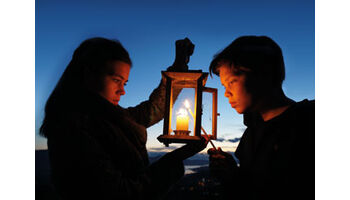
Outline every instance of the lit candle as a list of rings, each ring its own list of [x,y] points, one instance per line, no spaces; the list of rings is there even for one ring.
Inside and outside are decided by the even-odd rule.
[[[176,123],[176,129],[179,130],[186,130],[186,131],[188,130],[189,118],[185,109],[180,109],[177,116]]]

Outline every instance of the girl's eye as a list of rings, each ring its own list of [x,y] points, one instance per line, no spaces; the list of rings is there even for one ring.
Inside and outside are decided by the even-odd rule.
[[[114,82],[119,83],[121,81],[118,79],[112,79]]]
[[[123,81],[122,80],[116,79],[112,79],[115,83],[119,84]],[[125,86],[128,84],[126,82],[122,84]]]

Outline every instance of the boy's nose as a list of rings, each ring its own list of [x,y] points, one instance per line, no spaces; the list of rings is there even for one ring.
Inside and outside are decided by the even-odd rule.
[[[226,89],[225,90],[224,96],[228,98],[233,95]]]

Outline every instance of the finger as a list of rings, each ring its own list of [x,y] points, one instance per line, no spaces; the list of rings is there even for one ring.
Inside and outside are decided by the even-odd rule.
[[[203,143],[208,143],[209,142],[209,138],[205,135],[201,135],[200,138]]]
[[[209,157],[211,159],[221,159],[221,160],[225,159],[225,156],[222,155],[217,153],[213,153],[215,154],[210,154]]]
[[[209,141],[208,139],[204,138],[202,138],[202,143],[204,146],[204,148],[208,145]]]
[[[224,155],[218,154],[214,154],[211,156],[213,159],[224,160],[226,157]]]
[[[232,155],[231,154],[224,151],[221,151],[223,150],[219,147],[217,151],[217,155],[218,154],[226,158],[231,159],[232,157]]]
[[[175,43],[176,46],[179,46],[181,42],[181,40],[177,40]]]
[[[211,148],[206,152],[210,155],[212,155],[217,153],[217,151],[213,148]]]
[[[207,142],[209,139],[210,138],[206,135],[201,135],[201,139],[205,139]]]

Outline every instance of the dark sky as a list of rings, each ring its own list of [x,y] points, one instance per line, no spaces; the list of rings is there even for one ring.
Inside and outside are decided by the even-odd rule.
[[[286,69],[286,79],[283,87],[287,96],[297,101],[307,98],[315,99],[315,16],[314,1],[306,0],[271,1],[214,1],[210,0],[194,1],[121,1],[117,0],[103,1],[80,1],[36,0],[35,11],[35,108],[36,148],[46,148],[46,140],[37,134],[43,117],[45,102],[71,58],[74,50],[85,39],[98,36],[119,40],[129,52],[133,63],[125,96],[120,100],[120,105],[126,107],[136,105],[142,101],[147,99],[152,90],[157,86],[161,77],[160,71],[165,69],[173,63],[175,48],[175,41],[188,36],[196,46],[189,65],[191,69],[201,69],[208,72],[208,67],[213,55],[224,48],[236,38],[243,35],[265,35],[270,37],[280,45],[284,54]],[[218,133],[220,138],[233,139],[240,136],[244,127],[242,123],[242,117],[231,108],[223,94],[223,90],[218,77],[208,77],[207,86],[219,89],[218,110],[221,114],[218,123]],[[148,147],[162,146],[155,138],[162,133],[162,122],[148,129]]]

